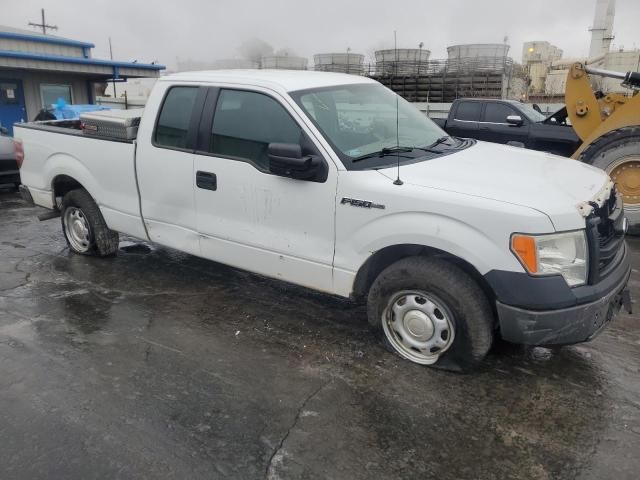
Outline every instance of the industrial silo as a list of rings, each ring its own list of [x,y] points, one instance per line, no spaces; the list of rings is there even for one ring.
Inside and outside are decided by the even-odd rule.
[[[271,56],[263,56],[261,60],[261,69],[274,69],[297,70],[307,70],[308,60],[307,58],[303,57],[284,55],[275,55]]]
[[[376,66],[377,74],[388,75],[395,75],[412,76],[419,75],[426,72],[429,62],[430,50],[421,49],[393,49],[379,50],[375,52]]]
[[[473,72],[486,71],[504,71],[511,62],[508,58],[509,45],[505,44],[464,44],[451,46],[447,48],[448,55],[447,68],[448,72],[467,71]]]
[[[228,59],[221,59],[214,61],[211,68],[215,70],[226,69],[255,69],[259,68],[258,62],[253,61],[244,59],[234,58]]]
[[[360,54],[347,52],[348,53],[326,53],[314,55],[314,69],[317,71],[334,72],[354,74],[360,75],[363,74],[364,55]]]

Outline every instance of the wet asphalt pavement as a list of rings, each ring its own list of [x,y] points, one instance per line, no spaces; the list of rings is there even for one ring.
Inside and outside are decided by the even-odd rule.
[[[491,354],[482,370],[464,376],[413,365],[386,352],[368,332],[364,307],[169,250],[122,239],[117,258],[100,259],[71,255],[65,244],[58,219],[39,223],[35,216],[41,210],[26,206],[15,193],[0,193],[0,479],[130,479],[303,478],[360,479],[368,478],[509,479],[638,479],[640,472],[640,313],[621,316],[593,343],[553,351],[502,345]],[[631,285],[636,298],[640,298],[640,272],[634,269]],[[631,240],[635,265],[640,269],[640,240]]]

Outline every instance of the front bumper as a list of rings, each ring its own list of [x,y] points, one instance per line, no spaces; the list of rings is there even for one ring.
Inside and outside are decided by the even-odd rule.
[[[546,296],[551,305],[544,309],[545,297],[529,298],[530,305],[515,305],[507,303],[498,295],[496,303],[501,335],[506,340],[510,342],[533,345],[558,345],[573,344],[592,340],[615,317],[623,305],[630,309],[630,297],[627,285],[631,270],[628,252],[625,245],[619,262],[606,278],[594,285],[571,289],[573,299],[561,294],[563,302],[558,302],[560,292]],[[533,280],[537,286],[519,294],[531,294],[552,292],[557,281],[554,277],[540,277]],[[541,288],[540,281],[549,280],[548,288]],[[511,300],[515,297],[507,295]]]

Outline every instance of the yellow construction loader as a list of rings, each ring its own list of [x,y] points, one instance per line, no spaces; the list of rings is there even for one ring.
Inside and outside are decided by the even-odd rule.
[[[623,196],[626,215],[629,221],[631,234],[640,234],[640,94],[640,72],[620,73],[591,67],[582,63],[574,63],[568,72],[565,95],[567,114],[574,129],[583,142],[580,148],[574,153],[573,158],[605,170],[617,185],[618,192]],[[589,75],[620,79],[623,86],[632,89],[634,95],[628,96],[616,93],[606,94],[594,92],[590,82]]]

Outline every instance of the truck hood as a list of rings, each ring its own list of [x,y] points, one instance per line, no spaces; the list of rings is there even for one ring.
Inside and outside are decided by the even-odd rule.
[[[584,219],[580,209],[584,202],[595,200],[609,184],[609,177],[605,172],[575,160],[540,152],[490,143],[479,142],[473,146],[455,153],[400,167],[400,176],[403,182],[424,187],[449,191],[524,206],[540,211],[549,217],[557,231],[584,228]],[[378,171],[390,179],[396,179],[396,168],[386,168]]]

